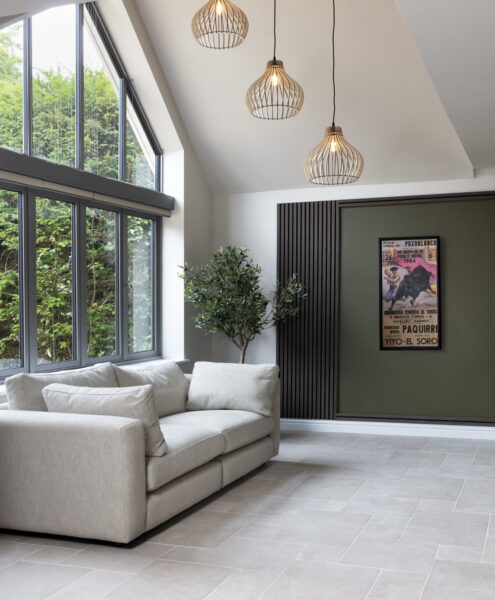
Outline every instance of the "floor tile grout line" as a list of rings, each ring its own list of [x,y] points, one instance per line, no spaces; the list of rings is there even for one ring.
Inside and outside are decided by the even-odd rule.
[[[208,600],[209,597],[223,584],[241,570],[237,568],[236,568],[224,579],[219,583],[205,596],[204,596],[203,600]]]
[[[490,514],[489,517],[487,528],[483,545],[483,548],[481,558],[481,564],[485,564],[484,561],[486,550],[487,543],[489,535],[490,527],[492,521],[492,517]]]
[[[379,573],[377,575],[375,579],[370,586],[370,587],[363,600],[367,600],[375,585],[383,573],[383,570],[385,569],[379,569]]]
[[[347,564],[342,562],[352,547],[357,541],[363,532],[369,524],[371,521],[373,517],[373,515],[367,515],[365,516],[369,516],[368,520],[363,526],[359,532],[352,541],[350,545],[347,548],[341,557],[338,562],[338,564]]]
[[[432,561],[429,569],[427,574],[419,596],[419,600],[421,600],[423,597],[428,581],[430,577],[436,561],[440,547],[440,545],[439,544],[435,555],[435,556]]]
[[[466,483],[466,478],[464,478],[463,481],[463,483],[460,490],[456,501],[454,507],[453,512],[459,512],[457,509],[459,502],[465,487]]]

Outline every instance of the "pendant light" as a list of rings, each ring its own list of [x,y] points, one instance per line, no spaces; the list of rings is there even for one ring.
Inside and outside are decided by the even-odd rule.
[[[364,165],[364,161],[360,152],[347,141],[343,135],[342,128],[335,125],[336,96],[335,89],[335,0],[333,0],[332,56],[333,68],[332,74],[333,88],[333,114],[332,125],[327,128],[323,140],[307,155],[304,166],[307,178],[311,183],[323,185],[341,185],[355,182],[360,178]]]
[[[274,45],[273,60],[268,61],[264,74],[249,87],[246,97],[247,106],[253,116],[261,119],[278,120],[294,117],[300,112],[304,99],[304,94],[300,85],[288,75],[284,68],[283,62],[276,59],[276,19],[277,9],[276,0],[274,0]]]
[[[247,36],[249,25],[248,20],[244,12],[229,0],[209,0],[209,2],[198,11],[194,16],[192,23],[192,28],[193,34],[198,43],[205,47],[212,49],[227,49],[235,47],[241,44]]]

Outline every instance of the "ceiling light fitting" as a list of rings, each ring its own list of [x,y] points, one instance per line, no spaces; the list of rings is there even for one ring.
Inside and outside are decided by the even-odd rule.
[[[200,45],[212,49],[227,49],[235,47],[241,44],[247,36],[249,25],[248,20],[244,12],[229,0],[210,0],[207,4],[200,9],[194,16],[192,23],[192,27],[193,35]]]
[[[306,158],[304,166],[307,178],[311,183],[323,185],[339,185],[352,183],[358,180],[363,172],[364,160],[360,152],[347,141],[343,135],[342,128],[335,125],[336,98],[335,85],[335,0],[333,0],[332,54],[333,111],[332,126],[327,128],[323,140],[310,152]]]
[[[304,101],[304,94],[300,85],[288,75],[284,68],[283,62],[276,59],[276,19],[277,9],[276,0],[274,0],[274,43],[273,60],[268,61],[264,74],[249,87],[246,97],[247,106],[253,116],[261,119],[278,120],[294,117],[299,113]]]

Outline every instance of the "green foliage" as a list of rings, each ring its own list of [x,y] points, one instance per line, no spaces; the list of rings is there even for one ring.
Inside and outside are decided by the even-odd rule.
[[[115,213],[101,209],[87,208],[86,213],[87,306],[88,334],[88,355],[93,358],[115,354],[117,350],[116,327],[116,239],[117,224]]]
[[[215,252],[210,262],[196,267],[183,266],[181,276],[185,282],[185,299],[198,310],[193,318],[196,327],[210,334],[220,333],[235,344],[241,351],[240,363],[244,362],[247,348],[250,342],[265,329],[285,321],[298,313],[301,299],[306,297],[302,284],[297,281],[297,275],[293,274],[288,280],[285,287],[278,281],[272,294],[265,296],[261,286],[261,277],[262,269],[249,258],[246,249],[233,246],[224,246]]]
[[[43,362],[56,362],[73,359],[72,273],[73,269],[71,221],[71,205],[39,197],[36,202],[36,253],[38,361]],[[116,230],[115,213],[87,208],[86,218],[88,356],[98,357],[116,353],[116,271],[115,256]],[[34,154],[73,167],[75,159],[75,75],[58,70],[37,71],[33,78],[33,140]],[[19,250],[17,193],[0,190],[0,369],[18,366],[20,362]],[[117,94],[103,68],[95,70],[86,68],[84,73],[85,111],[84,144],[86,169],[104,176],[116,178],[118,174],[118,124],[119,118]],[[149,220],[130,216],[128,229],[129,259],[129,279],[133,284],[129,294],[129,350],[135,352],[152,349],[152,285],[151,226]],[[21,151],[23,126],[22,90],[22,24],[0,31],[0,146]],[[153,187],[153,177],[136,137],[129,127],[127,150],[127,162],[131,180],[138,184]]]
[[[36,262],[38,362],[56,362],[73,359],[72,334],[73,329],[72,316],[72,228],[71,205],[66,203],[43,198],[36,198]]]
[[[17,193],[4,192],[0,194],[0,368],[19,366],[20,354],[19,290],[18,247],[18,226]]]
[[[152,222],[148,219],[132,216],[128,216],[128,280],[129,284],[128,295],[128,351],[131,353],[148,351],[152,349],[153,339],[153,320],[151,299],[153,291],[152,230]]]

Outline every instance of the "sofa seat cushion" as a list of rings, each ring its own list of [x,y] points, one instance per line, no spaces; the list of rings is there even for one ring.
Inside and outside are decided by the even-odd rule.
[[[159,421],[167,425],[181,425],[191,428],[204,427],[219,432],[224,436],[225,442],[224,454],[230,452],[267,436],[274,430],[274,420],[270,417],[265,417],[256,413],[240,410],[204,410],[200,411],[190,411],[169,416]]]
[[[223,453],[225,448],[225,439],[221,433],[213,429],[199,425],[194,427],[187,425],[166,423],[172,417],[165,417],[160,420],[160,426],[167,443],[168,450],[166,455],[162,457],[147,457],[147,488],[148,492],[155,490],[182,475],[208,462]]]

